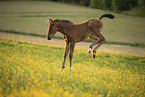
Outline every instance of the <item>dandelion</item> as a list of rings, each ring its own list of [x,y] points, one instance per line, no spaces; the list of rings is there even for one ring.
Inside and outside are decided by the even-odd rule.
[[[6,72],[6,76],[7,74],[8,75],[8,72]],[[8,77],[8,76],[7,76],[7,77]]]
[[[64,95],[67,97],[69,96],[69,92],[67,91],[65,91]]]
[[[14,67],[12,67],[12,72],[14,69]]]
[[[20,69],[19,65],[18,67],[17,65],[17,69]]]
[[[15,85],[11,84],[11,88],[15,87],[13,86]]]
[[[0,72],[2,72],[2,69],[0,69]]]
[[[107,96],[105,97],[110,97],[110,91],[109,89]]]
[[[14,73],[16,73],[16,70],[14,70]]]
[[[20,87],[21,90],[23,90],[23,87]]]
[[[40,84],[40,83],[38,83],[37,85],[39,88]]]

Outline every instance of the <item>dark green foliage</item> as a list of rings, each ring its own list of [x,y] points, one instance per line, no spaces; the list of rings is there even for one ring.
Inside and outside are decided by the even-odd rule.
[[[145,0],[50,0],[53,1],[64,2],[66,3],[77,4],[85,6],[89,6],[93,8],[103,9],[108,10],[116,11],[117,12],[132,11],[132,9],[136,9],[138,11],[136,12],[135,10],[134,14],[135,16],[137,12],[138,16],[143,16],[145,15],[141,15],[139,14],[143,14],[141,13],[145,11]]]
[[[105,4],[106,8],[110,10],[112,5],[112,0],[105,0]]]
[[[78,2],[81,4],[79,5],[89,6],[90,2],[90,0],[76,0],[81,2]]]
[[[102,9],[106,8],[105,3],[104,1],[106,0],[90,0],[90,7]]]
[[[85,6],[89,6],[95,8],[101,9],[105,9],[114,11],[118,12],[119,10],[119,12],[132,10],[134,8],[136,8],[141,14],[145,9],[145,0],[31,0],[32,1],[49,1],[62,2],[66,3],[77,4]],[[1,1],[24,1],[22,0],[0,0]],[[27,0],[29,1],[31,1],[29,0]]]
[[[140,11],[144,13],[145,11],[145,0],[138,0],[138,5],[140,9]]]
[[[111,10],[112,2],[112,0],[90,0],[90,7],[103,9],[107,9]]]
[[[129,10],[134,7],[137,6],[137,0],[112,0],[112,9],[116,11],[122,11]]]
[[[145,0],[138,0],[138,4],[140,8],[141,7],[145,8]]]
[[[145,5],[144,1],[145,3],[145,1],[141,0],[51,0],[54,1],[65,2],[69,3],[73,3],[74,5],[74,3],[86,6],[89,6],[95,8],[106,9],[118,11],[122,11],[129,10],[134,7],[138,6],[139,3],[140,6],[144,6]]]

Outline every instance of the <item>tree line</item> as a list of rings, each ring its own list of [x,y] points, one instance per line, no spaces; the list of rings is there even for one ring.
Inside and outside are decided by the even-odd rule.
[[[145,0],[50,0],[52,1],[63,2],[68,3],[77,4],[85,6],[87,6],[95,8],[108,10],[117,11],[127,11],[132,9],[133,8],[137,7],[143,9],[145,8]]]
[[[52,0],[50,1],[62,2],[66,3],[77,4],[90,7],[100,9],[113,11],[122,13],[122,12],[129,15],[133,15],[145,17],[145,0]]]
[[[99,9],[109,10],[117,12],[131,11],[129,10],[135,9],[130,13],[132,13],[139,16],[144,16],[145,18],[145,0],[31,0],[34,1],[50,1],[61,2],[75,4],[86,6]],[[24,1],[22,0],[0,0],[1,1]]]

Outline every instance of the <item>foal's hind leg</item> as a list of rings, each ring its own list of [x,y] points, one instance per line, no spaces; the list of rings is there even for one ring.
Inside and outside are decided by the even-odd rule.
[[[94,34],[93,34],[89,36],[89,38],[94,40],[98,40],[89,46],[88,52],[90,53],[91,51],[92,48],[93,50],[93,47],[97,45],[99,42],[99,40],[97,39],[100,39]]]
[[[65,67],[66,58],[68,54],[69,50],[69,43],[66,43],[65,53],[64,54],[64,58],[62,66],[62,69],[66,68]]]
[[[95,54],[97,49],[100,47],[105,40],[105,38],[99,33],[95,33],[98,38],[99,38],[97,42],[98,42],[97,46],[94,48],[93,52],[93,56],[95,59],[96,55],[97,54]]]

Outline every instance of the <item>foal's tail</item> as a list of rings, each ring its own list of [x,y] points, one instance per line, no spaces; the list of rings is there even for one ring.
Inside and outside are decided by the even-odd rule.
[[[105,17],[107,17],[111,19],[112,19],[116,18],[111,14],[104,14],[97,19],[100,20]]]

